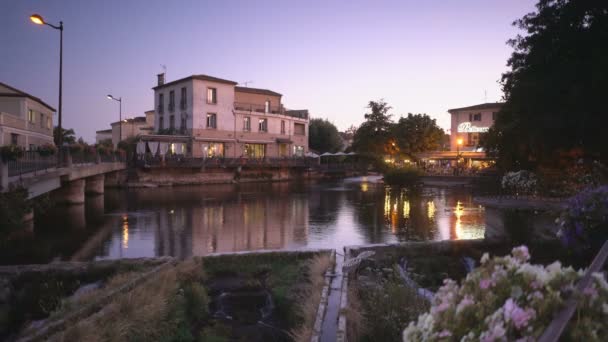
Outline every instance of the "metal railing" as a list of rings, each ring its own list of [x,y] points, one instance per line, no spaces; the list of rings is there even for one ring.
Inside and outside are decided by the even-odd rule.
[[[234,105],[235,110],[247,111],[252,112],[262,113],[277,114],[284,114],[284,109],[280,106],[270,106],[267,111],[266,105],[262,104],[255,104],[249,103],[235,102]]]
[[[22,157],[16,160],[7,161],[8,173],[9,177],[31,174],[35,176],[41,174],[46,173],[64,167],[70,167],[73,165],[81,165],[102,163],[125,162],[126,158],[125,153],[115,152],[99,153],[96,151],[71,151],[68,147],[51,155],[35,151],[25,151]]]
[[[10,177],[27,173],[32,173],[36,174],[51,169],[56,168],[58,164],[58,159],[57,155],[42,155],[37,151],[25,151],[23,156],[17,160],[7,162],[8,166],[8,176]]]

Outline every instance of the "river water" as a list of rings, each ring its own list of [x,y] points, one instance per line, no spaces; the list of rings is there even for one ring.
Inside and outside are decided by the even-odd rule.
[[[212,253],[267,249],[335,248],[340,252],[345,245],[353,245],[410,241],[482,238],[484,234],[484,208],[472,203],[473,194],[470,189],[426,187],[416,191],[391,189],[378,182],[379,177],[361,177],[329,182],[303,183],[255,183],[236,185],[218,185],[128,189],[107,189],[104,196],[88,197],[86,205],[54,208],[43,215],[37,215],[33,226],[0,250],[1,264],[30,263],[44,263],[56,260],[86,260],[165,256],[185,257]]]

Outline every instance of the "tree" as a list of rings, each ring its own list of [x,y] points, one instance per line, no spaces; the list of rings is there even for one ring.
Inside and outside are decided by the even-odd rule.
[[[508,42],[515,49],[507,63],[511,70],[502,75],[501,83],[506,103],[499,113],[494,125],[481,141],[487,151],[497,154],[499,165],[507,169],[529,168],[539,164],[551,164],[559,154],[567,151],[580,150],[583,154],[606,160],[608,149],[604,131],[606,126],[605,111],[605,97],[608,86],[608,8],[608,2],[604,0],[577,1],[571,0],[540,0],[536,10],[513,23],[527,33]]]
[[[70,145],[76,143],[76,138],[74,129],[63,129],[62,127],[63,143],[66,144]],[[59,137],[59,128],[56,126],[53,131],[55,144],[58,145]]]
[[[314,150],[322,153],[327,152],[335,153],[341,150],[343,144],[336,126],[326,119],[315,118],[310,120],[309,127],[309,147]]]
[[[436,119],[431,119],[427,114],[416,114],[408,113],[407,117],[402,117],[393,127],[392,134],[395,138],[397,146],[401,153],[411,154],[419,152],[437,150],[441,150],[444,131],[436,123]]]
[[[366,153],[378,155],[382,155],[389,152],[390,146],[388,146],[390,137],[392,123],[391,118],[392,114],[388,114],[392,108],[382,99],[378,101],[370,101],[367,107],[371,112],[364,115],[366,120],[357,130],[353,139],[353,150],[360,153]]]

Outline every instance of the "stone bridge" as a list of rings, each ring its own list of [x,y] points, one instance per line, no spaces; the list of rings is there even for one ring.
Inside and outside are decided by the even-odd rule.
[[[126,177],[126,162],[111,160],[103,162],[97,158],[95,162],[74,164],[69,157],[68,162],[61,165],[54,163],[28,172],[15,174],[13,164],[0,161],[0,191],[5,192],[12,188],[23,187],[28,190],[29,198],[35,198],[43,194],[52,192],[53,197],[58,203],[71,204],[81,204],[85,202],[85,194],[103,194],[105,185],[117,185],[123,182]]]

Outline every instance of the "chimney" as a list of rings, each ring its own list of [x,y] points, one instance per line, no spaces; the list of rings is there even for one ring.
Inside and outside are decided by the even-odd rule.
[[[158,84],[156,85],[159,86],[164,85],[165,81],[165,73],[161,73],[157,75]]]

